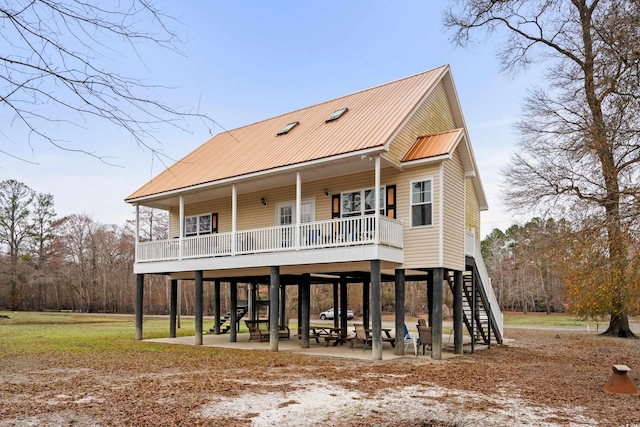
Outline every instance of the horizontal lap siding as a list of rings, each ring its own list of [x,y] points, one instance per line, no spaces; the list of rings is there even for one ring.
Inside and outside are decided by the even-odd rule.
[[[383,156],[394,164],[399,164],[400,161],[415,142],[418,137],[451,130],[456,128],[455,122],[445,88],[444,83],[440,82],[419,108],[415,112],[408,122],[396,136],[390,145],[388,153]]]
[[[466,184],[466,230],[475,229],[476,243],[480,244],[480,210],[476,190],[473,179],[467,177]]]
[[[454,153],[452,159],[444,162],[444,256],[444,267],[457,270],[464,270],[465,261],[464,256],[465,196],[464,171],[460,154],[459,147]]]

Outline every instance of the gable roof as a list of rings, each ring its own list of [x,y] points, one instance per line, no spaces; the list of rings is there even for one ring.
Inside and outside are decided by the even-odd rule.
[[[387,144],[425,96],[449,71],[449,65],[438,68],[322,103],[229,131],[218,134],[157,176],[128,197],[125,201],[134,202],[139,199],[196,186],[248,175],[253,173],[274,170],[288,166],[314,161],[330,160],[339,156],[362,151],[383,150]],[[326,122],[333,112],[346,107],[349,111],[337,120]],[[277,135],[288,123],[300,122],[285,134]]]

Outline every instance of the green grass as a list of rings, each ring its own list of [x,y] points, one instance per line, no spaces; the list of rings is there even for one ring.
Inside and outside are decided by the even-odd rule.
[[[609,322],[603,319],[597,320],[585,320],[571,315],[559,313],[555,313],[547,315],[546,313],[532,313],[526,314],[514,312],[504,312],[504,324],[507,326],[532,326],[547,327],[578,326],[594,326],[597,324],[602,325]]]
[[[5,355],[18,353],[25,354],[35,354],[60,351],[68,351],[81,353],[91,351],[105,351],[118,349],[133,342],[135,337],[135,322],[133,316],[111,316],[62,313],[1,312],[0,315],[8,315],[10,319],[0,318],[0,348]],[[143,327],[144,339],[163,337],[167,337],[169,333],[169,323],[167,319],[149,317],[144,320]],[[189,336],[194,335],[194,320],[190,319],[182,319],[181,328],[177,330],[177,336]]]

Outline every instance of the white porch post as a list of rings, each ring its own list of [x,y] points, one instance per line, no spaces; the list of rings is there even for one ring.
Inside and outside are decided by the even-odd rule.
[[[301,221],[301,175],[299,171],[296,174],[296,217],[295,222],[296,220],[295,235],[295,246],[296,250],[300,250],[300,245],[301,237],[300,233]]]
[[[375,226],[374,243],[377,244],[379,243],[380,227],[380,191],[380,157],[379,155],[375,157],[375,186],[374,190],[375,204]]]
[[[179,198],[179,259],[182,259],[183,255],[183,248],[184,226],[184,199],[182,195]]]
[[[137,202],[135,205],[135,261],[137,262],[138,258],[138,254],[139,234],[139,226],[140,228],[139,219],[139,205]]]
[[[237,228],[236,230],[237,224],[237,188],[235,184],[232,187],[232,224],[231,247],[231,255],[236,255],[236,234]]]

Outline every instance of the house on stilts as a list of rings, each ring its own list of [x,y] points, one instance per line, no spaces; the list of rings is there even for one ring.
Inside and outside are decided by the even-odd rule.
[[[364,321],[371,331],[373,360],[382,359],[381,283],[394,282],[396,330],[403,330],[405,281],[423,281],[428,298],[433,359],[441,359],[443,291],[449,286],[453,292],[454,352],[462,353],[463,331],[468,331],[473,343],[502,343],[503,319],[480,253],[480,212],[488,207],[449,65],[415,75],[216,135],[126,198],[129,204],[167,210],[170,218],[170,239],[159,241],[136,241],[134,272],[137,276],[136,339],[142,339],[142,305],[145,275],[168,275],[171,279],[171,335],[175,337],[176,291],[178,279],[195,280],[196,344],[203,344],[203,282],[215,283],[217,333],[219,329],[220,283],[229,283],[231,304],[230,341],[236,341],[237,320],[248,308],[253,321],[257,312],[255,292],[249,292],[248,303],[238,301],[237,284],[269,285],[269,348],[277,352],[287,287],[299,287],[299,334],[302,347],[309,347],[310,289],[316,284],[332,283],[341,312],[340,329],[347,336],[347,287],[353,283],[363,283]],[[402,333],[396,335],[396,355],[404,352]]]

